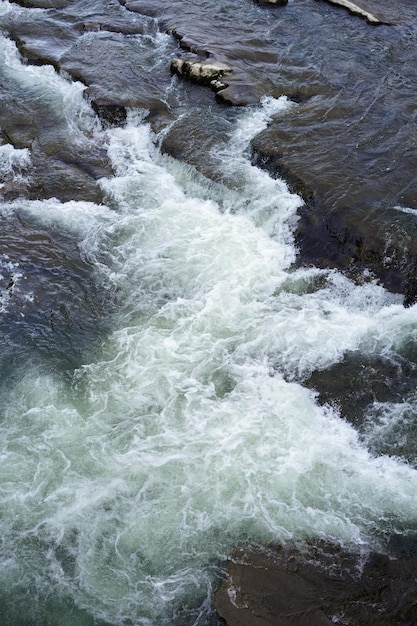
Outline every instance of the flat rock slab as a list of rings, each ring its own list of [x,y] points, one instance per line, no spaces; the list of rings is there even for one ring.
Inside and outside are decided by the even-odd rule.
[[[60,68],[66,71],[74,78],[81,81],[88,86],[88,94],[97,105],[105,105],[116,104],[120,106],[138,106],[148,108],[159,107],[170,79],[168,71],[164,72],[167,78],[163,84],[147,73],[143,66],[143,57],[147,55],[152,56],[154,51],[151,45],[146,49],[146,42],[132,38],[126,38],[123,34],[101,31],[82,35],[60,60]],[[101,71],[103,67],[107,68],[105,72]]]
[[[334,624],[351,624],[357,626],[405,626],[417,623],[417,592],[415,586],[417,563],[413,550],[404,546],[388,555],[373,552],[366,556],[350,553],[338,547],[322,543],[302,551],[295,548],[263,547],[252,547],[235,550],[229,560],[226,577],[214,596],[214,605],[221,619],[229,626],[330,626]]]

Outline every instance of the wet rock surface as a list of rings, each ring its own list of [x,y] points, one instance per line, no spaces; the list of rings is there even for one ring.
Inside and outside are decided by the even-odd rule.
[[[410,149],[410,127],[391,99],[395,93],[389,92],[376,99],[366,89],[360,93],[357,110],[343,102],[343,94],[349,87],[336,89],[329,87],[325,94],[310,97],[299,103],[295,112],[275,121],[252,142],[252,159],[255,164],[267,170],[271,175],[285,178],[294,191],[303,197],[306,204],[299,212],[300,218],[297,235],[301,263],[312,263],[322,267],[336,267],[354,278],[365,269],[369,269],[389,290],[404,294],[406,305],[416,300],[416,257],[415,219],[413,207],[417,206],[417,189],[414,179],[410,179],[409,172],[417,165],[415,151]],[[387,121],[381,126],[381,118]]]
[[[349,626],[411,626],[417,621],[417,593],[414,584],[417,573],[416,542],[392,539],[389,555],[376,552],[365,554],[355,554],[330,544],[318,544],[309,548],[252,547],[235,550],[228,561],[226,577],[214,597],[214,605],[223,623],[229,626],[295,626],[329,626],[334,623]]]
[[[412,352],[415,347],[408,346],[403,355],[393,358],[369,355],[365,357],[358,352],[346,354],[342,362],[336,364],[325,370],[313,372],[305,384],[319,394],[318,398],[320,402],[331,406],[358,431],[360,440],[374,455],[386,455],[400,459],[415,467],[417,463],[417,447],[411,434],[416,430],[416,417],[413,407],[417,382],[417,370]]]
[[[124,123],[127,106],[136,106],[164,111],[163,94],[170,81],[168,60],[162,60],[166,80],[156,81],[143,66],[143,54],[147,55],[146,40],[129,39],[130,35],[142,33],[147,24],[125,9],[116,1],[110,1],[103,7],[93,5],[87,10],[82,2],[53,2],[18,2],[25,9],[8,14],[3,18],[2,26],[15,41],[22,55],[30,63],[36,65],[51,65],[56,71],[65,72],[72,78],[86,85],[85,97],[89,99],[104,126]],[[2,190],[3,197],[8,200],[21,196],[37,199],[55,197],[63,201],[78,199],[100,203],[104,198],[97,180],[113,174],[105,149],[91,142],[87,149],[80,144],[74,146],[73,138],[65,137],[65,121],[61,121],[50,107],[43,107],[38,95],[26,92],[22,85],[8,83],[8,90],[3,92],[0,125],[9,142],[17,149],[29,148],[32,165],[29,178],[25,185],[6,185]],[[37,11],[35,23],[31,13],[32,9]],[[151,46],[148,54],[154,54]]]
[[[369,356],[365,358],[357,352],[346,355],[343,362],[339,363],[324,371],[315,371],[307,381],[307,385],[318,391],[323,402],[337,406],[345,418],[360,429],[363,425],[366,409],[376,403],[393,402],[400,402],[415,391],[417,379],[417,372],[408,359],[398,359],[394,361],[380,357]]]
[[[297,235],[297,240],[302,250],[302,262],[313,263],[322,267],[338,267],[354,278],[362,271],[369,269],[389,291],[404,294],[404,304],[408,306],[416,302],[417,294],[417,270],[416,221],[408,214],[401,213],[401,209],[382,209],[371,216],[372,199],[360,206],[352,207],[341,207],[321,216],[314,209],[304,208],[300,211],[300,219]],[[372,223],[373,231],[369,230],[368,218]]]
[[[23,209],[12,214],[0,215],[0,311],[2,315],[2,326],[0,332],[3,348],[0,360],[1,384],[10,384],[10,378],[21,372],[19,367],[29,353],[32,359],[37,358],[42,368],[45,361],[53,364],[54,372],[70,370],[84,362],[104,332],[105,324],[104,309],[108,314],[111,292],[96,284],[89,265],[81,257],[77,241],[69,235],[40,226],[35,218],[29,215]]]
[[[126,38],[123,34],[102,31],[81,36],[77,41],[60,59],[60,69],[67,71],[74,79],[79,80],[88,86],[87,92],[90,98],[96,106],[142,107],[151,109],[161,107],[162,94],[165,90],[169,80],[168,73],[163,85],[155,81],[154,77],[148,74],[143,66],[143,56],[146,52],[146,44],[133,39]],[[98,73],[98,68],[101,64],[109,70]],[[149,49],[149,54],[153,54],[153,50]]]
[[[221,160],[216,149],[220,138],[226,143],[230,127],[230,123],[227,118],[208,115],[206,107],[202,107],[197,116],[193,114],[185,114],[171,125],[169,132],[162,136],[160,143],[160,148],[163,153],[190,164],[206,177],[214,181],[220,180]],[[199,154],[200,150],[206,154],[206,159],[202,163]],[[199,145],[199,152],[194,149],[195,145]]]
[[[11,175],[9,180],[3,181],[3,186],[0,190],[0,195],[6,200],[11,200],[17,197],[26,197],[32,199],[37,199],[54,197],[64,201],[76,198],[99,203],[103,201],[103,194],[97,182],[100,178],[112,175],[112,170],[105,150],[93,142],[88,145],[74,145],[60,127],[62,123],[52,110],[45,108],[34,93],[32,102],[27,97],[27,107],[19,107],[19,113],[16,114],[15,104],[20,95],[18,88],[14,98],[8,98],[1,112],[1,124],[9,145],[18,150],[30,149],[24,178],[17,178]],[[39,115],[35,115],[38,109]]]

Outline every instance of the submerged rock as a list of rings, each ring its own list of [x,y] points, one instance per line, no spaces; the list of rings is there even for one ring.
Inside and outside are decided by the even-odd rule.
[[[374,552],[368,554],[352,553],[334,545],[322,543],[302,549],[274,547],[251,547],[235,550],[228,561],[226,577],[214,596],[214,606],[226,626],[330,626],[335,623],[353,626],[410,626],[417,621],[417,599],[415,580],[417,575],[416,542],[399,537],[391,542],[389,554]]]
[[[97,180],[113,175],[113,171],[105,147],[92,140],[83,144],[74,142],[72,136],[68,134],[65,117],[57,114],[53,107],[46,105],[45,101],[37,97],[37,92],[30,93],[10,84],[10,89],[7,96],[3,98],[0,120],[1,131],[0,139],[18,151],[28,151],[23,170],[19,166],[16,177],[13,170],[3,179],[0,194],[5,200],[12,200],[19,196],[31,199],[58,198],[62,201],[80,200],[103,203],[103,193]],[[18,108],[20,102],[25,97],[26,107]]]
[[[288,4],[288,0],[256,0],[258,4],[263,5],[267,5],[284,6]]]
[[[3,348],[0,358],[1,384],[17,377],[20,364],[29,358],[49,361],[54,372],[65,371],[78,367],[91,357],[94,345],[102,338],[111,304],[111,293],[96,282],[96,278],[90,264],[84,259],[77,238],[63,231],[57,224],[55,228],[42,226],[40,218],[26,210],[25,202],[14,205],[14,210],[0,216],[0,293],[1,333]],[[56,200],[57,212],[61,205]]]
[[[190,52],[201,57],[207,58],[210,56],[210,52],[200,43],[189,36],[187,36],[183,33],[176,29],[173,29],[168,32],[179,42],[180,48],[188,52]]]

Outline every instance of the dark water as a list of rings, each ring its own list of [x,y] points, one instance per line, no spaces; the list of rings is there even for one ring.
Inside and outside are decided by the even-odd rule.
[[[290,0],[285,7],[266,7],[251,1],[34,1],[0,2],[0,118],[1,224],[0,270],[1,358],[0,502],[1,506],[0,601],[4,624],[56,624],[209,624],[211,594],[229,552],[248,543],[328,540],[350,547],[386,549],[391,537],[414,535],[417,520],[416,423],[417,336],[414,297],[416,250],[416,114],[415,110],[417,9],[412,0],[367,2],[368,7],[391,24],[374,26],[322,0]],[[232,66],[229,95],[239,106],[224,105],[210,88],[183,81],[169,72],[172,58],[224,61]],[[304,198],[292,195],[280,175]],[[250,161],[270,170],[272,178]]]

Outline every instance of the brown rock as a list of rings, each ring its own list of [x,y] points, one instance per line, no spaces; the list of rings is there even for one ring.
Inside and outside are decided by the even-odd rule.
[[[214,605],[221,619],[229,626],[329,626],[335,623],[359,626],[407,626],[417,623],[417,594],[415,586],[417,563],[415,553],[399,538],[399,546],[388,555],[372,552],[367,555],[351,553],[336,546],[322,543],[302,549],[274,547],[251,547],[234,550],[227,565],[227,576],[214,596]]]

